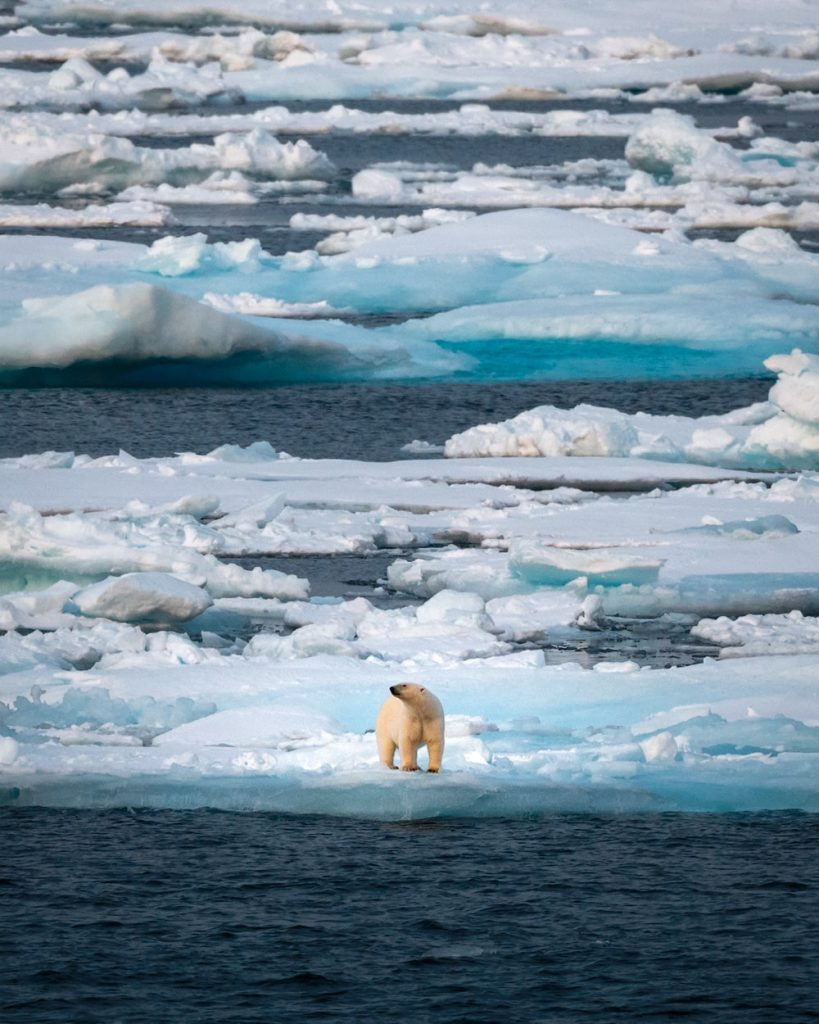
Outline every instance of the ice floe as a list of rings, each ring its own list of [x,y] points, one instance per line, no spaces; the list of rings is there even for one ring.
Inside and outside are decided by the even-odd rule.
[[[35,702],[4,685],[4,725],[11,734],[2,775],[5,801],[75,806],[222,806],[394,818],[596,809],[731,810],[788,807],[815,809],[816,708],[812,658],[792,658],[786,673],[771,674],[771,659],[757,659],[753,667],[730,662],[679,670],[604,673],[562,669],[425,670],[421,677],[441,696],[452,726],[440,779],[401,776],[378,767],[372,728],[373,712],[394,674],[384,668],[331,657],[278,667],[275,677],[252,660],[229,665],[234,688],[229,692],[218,686],[227,665],[161,666],[109,670],[105,683],[83,687],[76,675],[52,686]],[[473,724],[464,736],[463,721]]]
[[[302,140],[282,143],[262,128],[243,134],[225,133],[215,137],[212,144],[194,143],[187,147],[164,149],[135,146],[130,140],[101,134],[83,135],[64,131],[56,133],[23,118],[8,117],[5,121],[0,142],[0,192],[51,193],[66,188],[101,192],[148,184],[182,186],[204,181],[215,172],[240,172],[245,175],[283,180],[324,179],[331,173],[332,166],[324,155]]]
[[[697,418],[652,416],[642,413],[629,416],[613,409],[585,406],[566,411],[549,405],[530,410],[502,423],[479,425],[447,440],[444,451],[448,457],[594,455],[654,458],[747,468],[788,469],[819,469],[819,358],[795,350],[789,355],[771,356],[765,364],[780,374],[770,393],[770,401],[722,415]]]
[[[599,458],[458,460],[370,464],[299,460],[260,444],[162,460],[44,454],[5,462],[3,492],[60,494],[62,502],[101,511],[43,516],[15,505],[4,518],[7,595],[0,600],[0,619],[7,632],[0,646],[1,793],[5,802],[85,806],[223,806],[394,818],[616,808],[714,810],[819,806],[814,769],[819,750],[815,655],[809,645],[812,620],[792,612],[816,613],[819,488],[812,477],[744,483],[731,471],[642,462],[656,481],[691,470],[727,480],[623,499],[580,492],[527,490],[526,484],[566,481],[601,483],[608,463],[609,485],[635,486],[641,462]],[[777,651],[765,613],[778,613],[795,636],[790,657],[756,658],[739,672],[730,658],[681,669],[642,669],[632,659],[603,658],[593,671],[543,662],[549,642],[606,629],[612,616],[715,612],[752,616],[751,634],[766,643],[744,653]],[[371,544],[395,546],[458,537],[489,546],[428,552],[392,564],[390,582],[425,599],[382,610],[366,600],[308,599],[305,581],[225,564],[228,551],[261,550],[289,527],[294,548],[308,536],[353,540],[366,523]],[[403,677],[427,682],[445,703],[449,736],[439,789],[379,769],[371,727],[386,686]],[[188,616],[188,598],[213,603],[181,633],[153,632],[148,619]],[[710,643],[741,645],[743,619],[696,629]],[[269,623],[248,641],[217,636],[255,612]],[[128,504],[124,484],[156,499],[154,506]],[[160,571],[195,584],[183,594]]]

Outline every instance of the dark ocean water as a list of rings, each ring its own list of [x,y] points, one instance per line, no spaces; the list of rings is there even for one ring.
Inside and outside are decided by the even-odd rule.
[[[677,1020],[718,1024],[804,1024],[818,1019],[819,817],[795,814],[734,815],[558,816],[541,819],[398,824],[206,812],[87,812],[0,810],[3,856],[0,871],[0,1018],[7,1024],[172,1022],[180,1024],[247,1024],[392,1021],[424,1024],[572,1024],[588,1021],[663,1024]]]
[[[284,386],[269,388],[94,389],[90,388],[0,389],[0,458],[50,450],[71,450],[96,456],[124,449],[138,457],[167,456],[180,451],[206,452],[224,443],[245,444],[267,439],[275,448],[303,457],[388,460],[402,457],[401,447],[415,439],[438,443],[475,424],[501,420],[538,405],[550,403],[567,409],[583,402],[614,407],[622,411],[697,416],[722,413],[766,398],[773,378],[761,377],[672,381],[594,380],[448,384]]]

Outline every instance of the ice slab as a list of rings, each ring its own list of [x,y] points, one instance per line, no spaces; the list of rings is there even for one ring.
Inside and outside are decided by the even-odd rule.
[[[818,739],[814,656],[717,662],[680,670],[592,672],[569,666],[546,668],[427,669],[407,677],[422,680],[442,699],[451,731],[440,777],[409,776],[379,768],[371,729],[374,715],[394,674],[386,667],[329,657],[278,667],[274,677],[261,665],[233,658],[228,679],[223,665],[151,666],[94,672],[84,687],[80,674],[52,682],[35,703],[19,691],[35,678],[47,679],[48,669],[2,677],[3,724],[10,742],[0,773],[3,803],[63,806],[208,806],[397,819],[599,810],[741,810],[788,807],[815,811],[819,797],[815,770]],[[114,736],[153,738],[148,746],[116,741]]]
[[[222,458],[218,453],[203,455],[188,453],[168,459],[137,459],[125,453],[93,460],[70,452],[0,460],[0,506],[9,509],[15,494],[25,495],[28,505],[45,513],[121,508],[136,500],[153,507],[189,499],[216,499],[222,512],[231,515],[249,512],[243,520],[250,525],[277,521],[258,514],[271,505],[272,497],[292,507],[317,506],[330,510],[367,511],[387,506],[396,511],[426,513],[442,510],[464,511],[482,505],[489,511],[516,506],[531,499],[565,501],[565,487],[590,492],[639,492],[672,485],[705,483],[723,480],[750,481],[774,477],[730,469],[637,459],[548,457],[544,458],[409,459],[391,463],[369,463],[355,460],[263,459],[255,454],[241,461]],[[239,526],[235,518],[224,522],[224,526]]]
[[[795,610],[785,615],[748,615],[733,619],[723,616],[716,619],[702,619],[692,630],[693,634],[721,646],[721,658],[754,656],[772,654],[791,654],[816,653],[819,649],[819,619],[804,616],[800,611]]]
[[[208,591],[165,573],[145,572],[136,574],[128,573],[118,577],[110,577],[98,583],[80,590],[73,594],[71,601],[82,614],[127,622],[149,621],[180,622],[196,617],[213,603]]]
[[[145,200],[90,205],[81,209],[75,209],[53,206],[43,203],[33,205],[13,204],[0,204],[0,226],[7,228],[61,228],[82,229],[121,226],[143,226],[158,227],[174,222],[168,206]]]
[[[262,128],[241,134],[226,133],[215,136],[212,144],[195,143],[187,147],[163,149],[135,146],[129,139],[112,137],[95,132],[88,135],[74,134],[62,127],[52,131],[36,119],[12,116],[6,119],[0,137],[0,192],[47,193],[65,188],[76,189],[82,186],[86,192],[103,192],[139,185],[151,184],[184,185],[203,181],[216,172],[237,172],[250,177],[289,181],[304,179],[327,179],[333,171],[332,163],[303,140],[282,143]]]
[[[786,333],[808,354],[818,348],[816,258],[755,240],[714,250],[593,222],[561,210],[516,210],[441,225],[420,232],[362,244],[349,253],[323,258],[311,252],[271,259],[255,241],[210,245],[199,236],[161,238],[150,248],[92,242],[84,247],[65,239],[16,238],[0,249],[8,280],[16,283],[0,306],[0,359],[7,372],[47,366],[73,368],[56,376],[63,383],[82,382],[105,369],[130,385],[185,380],[254,383],[288,380],[536,377],[547,376],[685,376],[756,373]],[[279,323],[274,334],[263,320],[215,312],[194,302],[218,293],[222,307],[237,308],[226,295],[266,295],[299,309],[319,302],[358,311],[447,309],[436,316],[374,330],[335,321]],[[190,328],[171,338],[166,330],[156,331],[149,347],[140,339],[159,306],[174,310],[176,320]],[[83,324],[76,349],[70,333],[55,340],[52,311]],[[156,362],[162,359],[184,360],[184,367]],[[74,366],[80,358],[93,365]]]

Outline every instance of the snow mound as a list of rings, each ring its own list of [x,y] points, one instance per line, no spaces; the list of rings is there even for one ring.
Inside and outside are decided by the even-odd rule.
[[[748,436],[745,446],[751,457],[768,458],[773,462],[793,468],[810,469],[819,467],[819,357],[795,349],[788,355],[775,355],[766,360],[765,366],[778,373],[778,380],[769,393],[771,401],[779,411],[773,416],[753,428]]]
[[[205,590],[165,573],[146,572],[142,573],[128,573],[118,577],[110,577],[78,592],[73,595],[72,601],[83,615],[102,617],[123,622],[154,621],[168,622],[173,621],[180,622],[189,620],[200,614],[214,602]]]
[[[697,177],[731,177],[741,170],[742,162],[734,150],[697,129],[692,118],[669,110],[661,109],[654,111],[651,117],[629,137],[625,152],[629,164],[636,169],[658,176],[688,180],[695,169]]]
[[[720,657],[724,658],[749,656],[811,654],[819,653],[819,619],[802,615],[801,611],[795,610],[787,614],[748,615],[733,619],[723,616],[716,619],[702,619],[692,629],[691,634],[721,646]]]

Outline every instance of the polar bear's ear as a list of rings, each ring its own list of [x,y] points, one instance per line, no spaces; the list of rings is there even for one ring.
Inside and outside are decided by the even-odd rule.
[[[421,693],[426,692],[426,688],[424,687],[420,687],[420,691]]]

